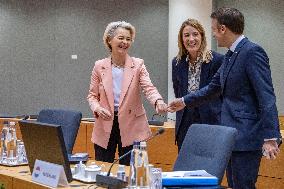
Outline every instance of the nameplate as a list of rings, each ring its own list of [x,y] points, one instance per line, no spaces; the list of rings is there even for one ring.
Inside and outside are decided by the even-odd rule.
[[[39,160],[36,160],[35,163],[32,175],[32,181],[49,186],[54,188],[60,186],[68,186],[68,184],[66,176],[64,169],[62,165],[55,164]]]

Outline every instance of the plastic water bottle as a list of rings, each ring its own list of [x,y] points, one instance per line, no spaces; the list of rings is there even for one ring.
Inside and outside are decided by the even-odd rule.
[[[16,126],[15,122],[10,122],[9,127],[9,129],[7,135],[7,153],[8,151],[7,158],[7,163],[12,164],[16,164],[17,162],[17,147],[16,143],[17,139],[16,134]]]
[[[150,186],[150,177],[151,179],[149,168],[148,156],[146,148],[146,142],[141,142],[140,144],[139,159],[138,157],[137,171],[138,187],[141,188],[149,188]]]
[[[8,153],[7,150],[7,143],[8,143],[7,139],[7,135],[9,131],[9,125],[8,121],[4,121],[3,126],[1,133],[1,148],[0,146],[1,150],[0,159],[2,163],[6,163],[7,153]]]
[[[140,149],[140,142],[136,141],[134,141],[133,148],[131,152],[130,165],[129,183],[129,188],[137,188],[138,181],[137,178],[137,173],[138,161]]]

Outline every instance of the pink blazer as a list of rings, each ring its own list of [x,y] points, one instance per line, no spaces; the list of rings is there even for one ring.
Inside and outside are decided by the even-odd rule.
[[[122,144],[123,147],[128,146],[133,144],[134,140],[143,140],[150,136],[151,134],[146,115],[142,102],[141,95],[141,89],[149,102],[154,106],[156,100],[162,98],[158,91],[153,85],[142,59],[127,56],[123,76],[119,106],[118,119]],[[92,136],[92,142],[104,148],[107,148],[113,123],[114,103],[111,60],[110,57],[96,61],[95,65],[92,72],[90,87],[88,97],[87,97],[90,107],[93,113],[97,106],[101,106],[109,111],[112,115],[112,121],[107,121],[103,120],[94,113],[96,119],[94,125]]]

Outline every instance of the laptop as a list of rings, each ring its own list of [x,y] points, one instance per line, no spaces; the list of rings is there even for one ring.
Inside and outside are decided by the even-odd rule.
[[[43,123],[34,121],[29,121],[23,120],[18,122],[19,124],[27,156],[30,172],[32,173],[36,159],[56,164],[63,165],[68,182],[72,182],[72,175],[68,158],[66,147],[64,141],[62,130],[61,126],[59,125]]]

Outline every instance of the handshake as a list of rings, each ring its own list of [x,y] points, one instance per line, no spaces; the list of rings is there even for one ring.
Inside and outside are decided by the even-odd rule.
[[[162,114],[167,112],[171,112],[171,113],[181,110],[185,107],[185,105],[182,99],[183,98],[178,98],[174,100],[167,105],[162,99],[157,100],[156,105],[156,111],[158,114]]]
[[[182,98],[177,98],[167,105],[162,99],[158,99],[155,104],[155,108],[157,113],[159,114],[168,113],[166,112],[170,112],[172,113],[180,110],[184,108],[185,106],[184,102],[183,102]],[[111,120],[111,113],[106,109],[100,106],[99,106],[95,109],[94,114],[95,114],[105,120]]]

